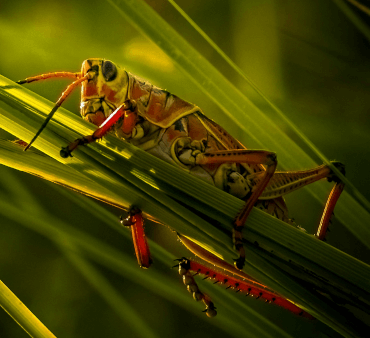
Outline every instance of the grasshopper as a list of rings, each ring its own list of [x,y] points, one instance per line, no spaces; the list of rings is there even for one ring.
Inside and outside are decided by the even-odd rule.
[[[185,284],[196,300],[202,300],[206,307],[205,312],[210,318],[216,315],[215,307],[209,296],[201,292],[193,277],[192,272],[203,274],[214,279],[218,282],[255,296],[280,305],[295,313],[308,317],[310,316],[296,306],[265,287],[241,271],[245,263],[245,253],[242,234],[243,227],[253,207],[257,207],[277,218],[300,229],[289,216],[283,196],[313,182],[324,178],[335,183],[328,198],[316,235],[319,240],[324,239],[336,203],[345,186],[326,164],[308,170],[298,171],[276,171],[277,158],[275,153],[264,150],[249,150],[214,121],[206,117],[199,107],[151,84],[144,81],[108,60],[92,58],[83,62],[81,72],[55,72],[28,78],[17,83],[22,84],[44,79],[58,77],[74,78],[74,82],[67,87],[38,131],[25,150],[29,148],[70,93],[80,84],[82,85],[80,111],[83,118],[98,127],[93,134],[75,140],[61,150],[60,155],[65,158],[72,156],[72,152],[79,146],[88,144],[100,139],[109,132],[113,132],[116,136],[185,171],[245,201],[244,206],[235,217],[232,226],[232,239],[239,256],[235,261],[235,267],[221,260],[189,239],[179,234],[179,238],[186,247],[200,258],[224,270],[222,272],[210,268],[201,263],[183,259],[179,260],[179,272]],[[132,207],[126,219],[120,219],[123,225],[131,227],[137,260],[141,267],[148,268],[152,262],[148,245],[145,237],[144,220],[139,209]],[[344,166],[339,162],[331,163],[344,174]]]

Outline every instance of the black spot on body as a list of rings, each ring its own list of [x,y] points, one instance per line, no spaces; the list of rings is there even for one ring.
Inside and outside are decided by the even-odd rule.
[[[177,120],[174,124],[175,130],[179,130],[181,132],[186,132],[185,127],[184,127],[182,119]]]

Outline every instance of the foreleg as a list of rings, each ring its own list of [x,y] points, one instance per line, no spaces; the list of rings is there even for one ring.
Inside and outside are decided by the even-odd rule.
[[[129,100],[120,106],[100,125],[98,129],[95,130],[93,134],[78,139],[72,142],[66,147],[62,147],[60,152],[60,156],[64,158],[72,157],[72,151],[76,149],[79,145],[85,145],[94,142],[99,139],[106,135],[117,122],[121,119],[123,119],[123,129],[125,133],[129,134],[135,126],[137,118],[137,115],[135,111],[136,103]]]

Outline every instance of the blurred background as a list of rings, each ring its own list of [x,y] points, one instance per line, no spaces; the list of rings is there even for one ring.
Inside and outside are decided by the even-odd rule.
[[[369,42],[338,5],[346,1],[220,0],[177,0],[178,4],[252,80],[265,95],[285,113],[325,156],[345,163],[349,179],[368,200],[370,196],[369,159],[370,124],[369,113],[370,53]],[[202,93],[187,84],[185,76],[158,46],[137,32],[108,2],[74,1],[13,0],[0,2],[0,73],[14,81],[36,75],[53,71],[79,71],[83,60],[93,57],[109,59],[124,67],[129,71],[201,107],[204,113],[217,121],[218,108]],[[124,334],[134,338],[136,333],[123,326],[121,320],[69,262],[54,244],[47,239],[15,222],[2,218],[0,222],[0,278],[37,316],[57,337],[120,337]],[[227,328],[220,330],[200,314],[200,306],[188,311],[111,272],[96,266],[146,320],[149,326],[158,336],[207,337],[228,337]],[[25,187],[41,205],[56,217],[77,228],[84,230],[135,257],[129,240],[122,246],[122,238],[100,221],[62,195],[59,188],[30,175],[0,166],[0,188],[6,192],[6,181],[14,179]],[[166,0],[146,0],[150,5],[206,58],[253,101],[263,105],[263,101],[250,87],[199,35]],[[335,333],[319,323],[307,323],[279,309],[246,299],[247,303],[293,336],[308,337],[336,337]],[[313,233],[319,220],[322,206],[308,199],[302,191],[286,198],[292,215],[309,233]],[[369,263],[369,253],[359,244],[351,242],[349,233],[335,220],[328,238],[329,243]],[[148,236],[180,257],[186,254],[173,233],[164,227],[147,225]],[[55,102],[68,84],[68,79],[29,84],[28,88]],[[0,337],[25,337],[26,335],[4,311],[0,311]],[[63,106],[79,115],[79,92],[75,91]],[[268,116],[291,137],[295,137],[289,126],[270,110],[266,109]],[[354,8],[350,7],[359,19],[368,27],[369,17]],[[183,287],[177,273],[168,269],[168,266],[154,266],[179,279],[179,288]],[[11,139],[11,136],[0,130],[0,137]],[[121,211],[105,206],[118,216]]]

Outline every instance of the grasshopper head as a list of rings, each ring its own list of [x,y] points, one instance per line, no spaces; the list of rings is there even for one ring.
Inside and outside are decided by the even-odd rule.
[[[84,119],[93,123],[98,126],[119,106],[125,102],[128,88],[128,75],[126,71],[108,60],[93,58],[84,61],[82,65],[81,74],[83,76],[92,71],[95,75],[90,79],[82,83],[81,96],[81,103],[80,110],[81,114]]]
[[[57,110],[72,91],[82,82],[81,105],[81,114],[83,118],[99,126],[115,109],[123,104],[126,98],[128,87],[128,74],[122,69],[118,67],[111,61],[100,59],[88,59],[83,62],[81,73],[61,72],[53,72],[29,78],[16,82],[20,84],[28,83],[39,80],[43,80],[49,78],[64,77],[68,77],[76,79],[73,83],[68,86],[56,103],[33,138],[25,149],[26,151],[37,138],[51,119]]]

